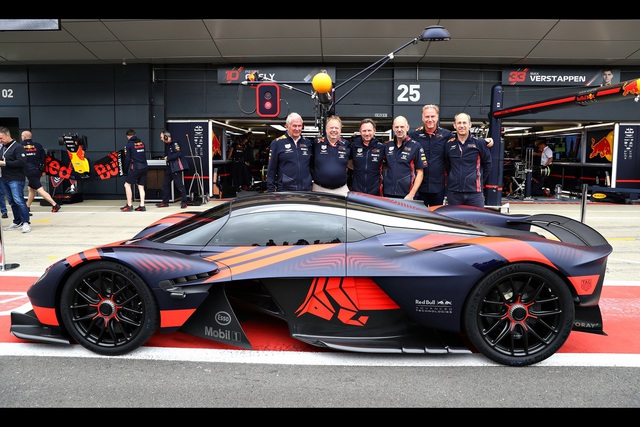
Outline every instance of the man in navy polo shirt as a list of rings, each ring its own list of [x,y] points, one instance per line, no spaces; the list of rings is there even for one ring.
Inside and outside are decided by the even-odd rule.
[[[410,128],[407,119],[403,116],[397,116],[393,122],[394,139],[386,143],[383,172],[383,197],[401,198],[409,200],[413,200],[418,190],[423,179],[424,171],[428,166],[424,152],[420,144],[409,137],[408,132]]]

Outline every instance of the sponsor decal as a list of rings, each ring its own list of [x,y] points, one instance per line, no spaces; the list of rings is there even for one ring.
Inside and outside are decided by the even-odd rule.
[[[581,280],[581,285],[580,283],[581,288],[585,291],[589,291],[593,289],[594,289],[593,282],[591,279],[583,279],[585,280]]]
[[[596,142],[596,138],[591,138],[591,152],[589,155],[589,160],[597,156],[600,158],[606,158],[607,161],[611,162],[613,157],[613,130],[606,135],[600,139]]]
[[[415,302],[416,312],[421,313],[444,314],[452,314],[453,312],[452,301],[448,300],[426,299],[416,299]]]
[[[594,94],[592,93],[588,93],[590,94],[576,96],[575,102],[583,106],[596,102],[596,98]]]
[[[204,325],[204,334],[206,337],[210,337],[217,340],[224,340],[230,342],[242,343],[242,335],[240,332],[236,331],[208,326]]]
[[[232,319],[232,317],[228,312],[222,311],[220,311],[215,314],[215,322],[222,326],[226,326],[230,324]]]
[[[575,323],[574,321],[574,327],[578,328],[595,329],[599,329],[603,328],[601,323],[597,323],[585,322],[576,321]]]
[[[626,96],[630,94],[638,96],[640,96],[640,79],[637,79],[623,85],[623,96]]]

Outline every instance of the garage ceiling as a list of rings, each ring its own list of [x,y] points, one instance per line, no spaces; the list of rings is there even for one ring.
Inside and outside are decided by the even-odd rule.
[[[158,64],[181,63],[207,63],[224,65],[242,63],[289,63],[312,62],[316,63],[373,62],[421,34],[424,28],[431,25],[443,25],[453,37],[448,42],[422,42],[411,45],[394,55],[394,61],[417,63],[461,63],[524,66],[537,65],[612,66],[619,67],[640,65],[640,20],[600,19],[294,19],[61,19],[61,31],[16,31],[0,33],[0,64],[63,64],[151,63]]]

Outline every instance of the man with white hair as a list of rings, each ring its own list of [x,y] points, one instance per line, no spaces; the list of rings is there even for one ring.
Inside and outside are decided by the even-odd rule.
[[[282,191],[312,191],[312,177],[310,167],[312,155],[312,141],[302,136],[303,124],[303,118],[297,113],[293,112],[288,115],[285,123],[286,133],[280,137],[273,140],[270,145],[267,173],[267,192]]]

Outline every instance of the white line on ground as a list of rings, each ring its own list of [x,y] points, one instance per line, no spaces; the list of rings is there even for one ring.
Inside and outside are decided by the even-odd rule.
[[[79,345],[59,346],[43,344],[0,343],[0,356],[64,357],[99,358],[114,358],[136,360],[162,360],[196,362],[289,365],[344,366],[386,366],[390,367],[413,366],[431,366],[435,367],[462,366],[503,366],[493,362],[479,354],[407,355],[367,354],[321,352],[267,351],[170,348],[150,347],[142,347],[129,354],[120,356],[102,356],[92,353]],[[548,359],[535,365],[540,367],[561,366],[636,367],[640,367],[640,357],[636,354],[603,354],[557,353]]]

